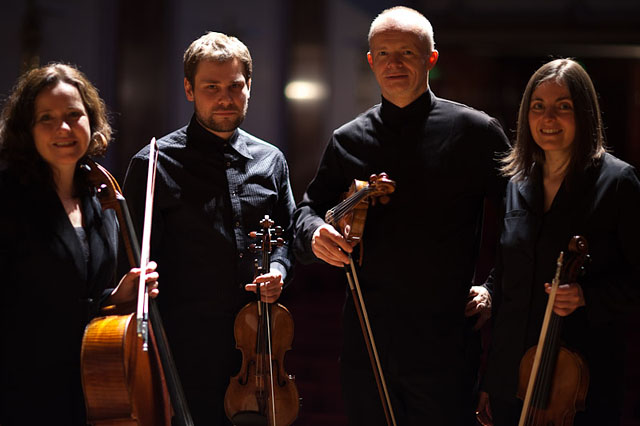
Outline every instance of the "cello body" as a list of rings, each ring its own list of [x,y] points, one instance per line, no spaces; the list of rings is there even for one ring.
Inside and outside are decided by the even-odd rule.
[[[82,348],[82,378],[87,408],[87,421],[95,426],[122,425],[147,425],[152,426],[171,425],[171,414],[169,396],[164,375],[157,352],[153,350],[146,352],[142,350],[142,342],[137,336],[135,314],[126,315],[109,315],[93,319],[86,328]]]

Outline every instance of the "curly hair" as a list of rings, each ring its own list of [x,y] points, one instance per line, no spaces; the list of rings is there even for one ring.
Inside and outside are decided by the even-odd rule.
[[[45,66],[33,69],[23,74],[18,80],[11,94],[6,101],[0,117],[0,161],[9,169],[25,181],[36,181],[42,183],[52,183],[52,171],[36,150],[32,131],[35,121],[35,98],[46,88],[62,82],[75,86],[81,97],[89,119],[91,134],[90,142],[85,156],[99,156],[105,153],[112,134],[104,102],[100,97],[97,90],[82,72],[73,66],[60,63],[52,63]]]
[[[556,59],[541,66],[531,77],[524,91],[519,110],[517,127],[516,140],[509,154],[501,160],[503,164],[501,171],[506,176],[521,180],[531,175],[534,164],[543,164],[545,160],[544,151],[536,144],[531,133],[528,117],[532,95],[536,88],[546,81],[554,81],[567,86],[574,104],[576,129],[576,135],[571,147],[571,158],[567,178],[570,181],[587,167],[600,159],[606,150],[604,133],[599,104],[596,91],[589,75],[580,64],[571,59]]]

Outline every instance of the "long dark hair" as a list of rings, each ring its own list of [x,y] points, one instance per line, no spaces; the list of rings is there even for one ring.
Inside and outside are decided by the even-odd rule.
[[[39,93],[46,88],[62,82],[72,85],[78,90],[89,118],[91,137],[86,155],[103,155],[111,138],[112,131],[108,121],[105,105],[97,90],[84,74],[73,66],[59,63],[54,63],[28,71],[20,77],[4,106],[0,118],[0,163],[19,177],[21,181],[49,185],[53,184],[52,170],[37,152],[32,134],[32,130],[35,120],[35,100]]]
[[[531,77],[523,94],[519,109],[516,140],[509,154],[502,160],[503,164],[501,171],[507,176],[520,180],[530,176],[534,164],[543,164],[545,160],[544,151],[537,145],[532,136],[528,119],[532,94],[539,85],[548,81],[554,81],[567,86],[573,101],[575,116],[576,131],[575,138],[571,146],[571,157],[567,177],[570,182],[576,175],[581,173],[589,166],[601,158],[605,151],[605,140],[600,109],[595,89],[589,76],[582,66],[571,59],[556,59],[541,66]]]

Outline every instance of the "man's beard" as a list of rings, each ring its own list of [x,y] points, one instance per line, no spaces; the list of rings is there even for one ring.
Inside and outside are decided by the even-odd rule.
[[[206,116],[201,114],[198,110],[195,110],[196,117],[201,124],[205,127],[211,131],[218,132],[229,132],[233,131],[240,126],[244,119],[247,111],[247,107],[245,106],[244,110],[239,114],[232,120],[216,120],[212,113]],[[237,111],[239,110],[233,109],[231,111]]]

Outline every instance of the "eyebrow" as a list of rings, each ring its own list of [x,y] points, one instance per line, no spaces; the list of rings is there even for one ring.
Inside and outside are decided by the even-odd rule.
[[[564,96],[562,97],[556,98],[555,101],[568,100],[569,100],[573,101],[571,96]],[[543,100],[543,98],[539,97],[533,97],[532,96],[531,101],[538,100]]]

